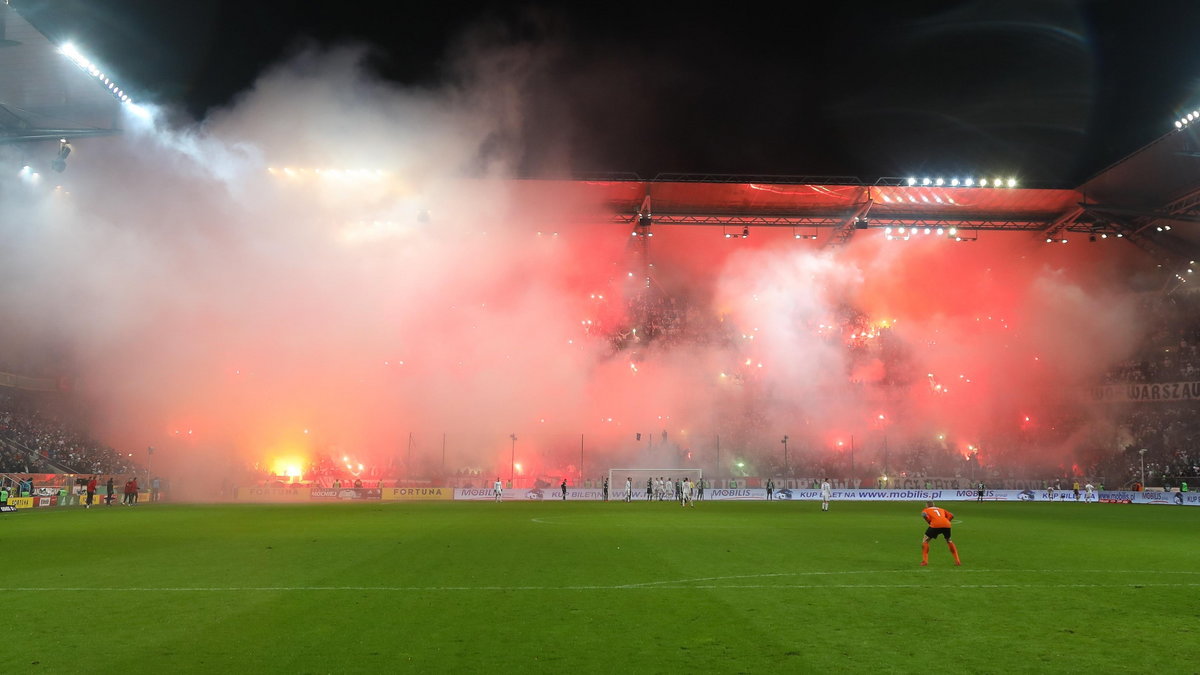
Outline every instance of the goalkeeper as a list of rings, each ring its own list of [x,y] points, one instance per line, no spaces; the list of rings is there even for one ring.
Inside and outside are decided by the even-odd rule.
[[[922,540],[922,557],[921,566],[928,566],[929,541],[943,535],[957,566],[961,564],[956,545],[951,541],[951,522],[954,517],[952,513],[942,508],[936,507],[934,501],[927,501],[927,507],[922,512],[923,517],[929,525]]]

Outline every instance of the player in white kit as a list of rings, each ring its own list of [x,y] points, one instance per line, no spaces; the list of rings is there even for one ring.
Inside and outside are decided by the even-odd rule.
[[[822,501],[822,511],[829,511],[829,504],[832,494],[832,487],[827,478],[824,478],[820,486]]]
[[[631,502],[632,498],[632,481],[631,477],[627,477],[625,484],[625,495],[624,502]]]
[[[497,476],[493,486],[494,498],[495,502],[502,502],[502,483]]]
[[[1091,501],[1096,501],[1095,489],[1094,485],[1089,482],[1085,484],[1084,489],[1085,490],[1084,499],[1085,503]]]

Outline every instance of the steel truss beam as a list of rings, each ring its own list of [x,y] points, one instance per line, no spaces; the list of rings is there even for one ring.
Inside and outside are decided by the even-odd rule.
[[[657,225],[791,227],[836,228],[849,222],[853,230],[855,215],[838,215],[816,216],[704,214],[685,214],[654,212],[653,223]],[[1054,224],[1055,220],[1030,220],[923,217],[918,215],[906,216],[889,216],[876,213],[869,220],[867,229],[877,229],[885,227],[934,227],[1004,231],[1042,231]],[[636,214],[620,214],[613,217],[614,222],[627,224],[636,221]]]

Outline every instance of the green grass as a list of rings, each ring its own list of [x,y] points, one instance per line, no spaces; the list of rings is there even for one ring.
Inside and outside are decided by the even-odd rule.
[[[0,514],[0,541],[5,551],[0,591],[7,619],[0,636],[0,663],[13,672],[73,672],[108,669],[126,672],[498,672],[758,673],[811,671],[976,672],[1114,671],[1140,663],[1173,671],[1200,671],[1200,509],[1128,505],[945,503],[957,514],[955,536],[965,565],[956,567],[941,540],[932,545],[929,568],[918,567],[923,524],[918,503],[835,503],[827,514],[814,502],[703,503],[687,511],[673,504],[564,502],[434,503],[276,505],[144,505],[136,508],[50,509]]]

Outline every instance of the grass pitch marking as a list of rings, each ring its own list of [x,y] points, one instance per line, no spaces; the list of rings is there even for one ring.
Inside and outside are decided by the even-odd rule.
[[[697,583],[771,578],[906,573],[929,574],[930,568],[919,569],[798,572],[722,576],[612,585],[520,586],[239,586],[217,587],[188,586],[178,587],[0,587],[0,592],[96,592],[182,592],[186,593],[209,592],[221,593],[236,592],[413,592],[542,591],[687,590],[701,589],[712,590],[755,589],[764,590],[876,589],[938,588],[943,589],[1024,589],[1113,588],[1175,587],[1180,588],[1200,587],[1200,581],[1164,583],[1140,582],[1112,583],[1000,583],[958,584],[946,583],[946,577],[939,577],[937,583],[773,584],[733,583]],[[953,574],[986,573],[1076,574],[1085,573],[1153,575],[1200,575],[1200,571],[1133,570],[978,570],[952,569]]]
[[[649,587],[618,585],[614,586],[457,586],[433,587],[412,586],[406,587],[371,586],[305,587],[43,587],[13,587],[0,589],[4,592],[31,592],[36,593],[59,592],[106,593],[147,592],[223,593],[240,592],[482,592],[491,591],[506,592],[532,591],[545,592],[580,591],[651,590],[777,590],[866,589],[876,590],[897,589],[1057,589],[1080,588],[1200,588],[1200,582],[1186,583],[1133,583],[1115,584],[1093,583],[1049,584],[952,584],[940,583],[881,584],[713,584],[678,586],[653,586]]]

